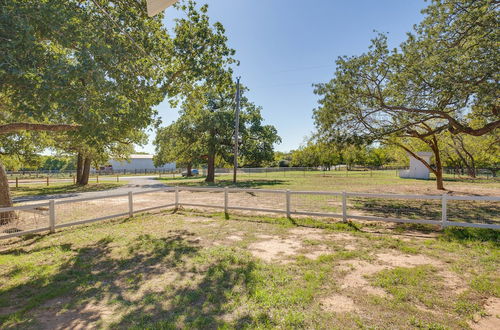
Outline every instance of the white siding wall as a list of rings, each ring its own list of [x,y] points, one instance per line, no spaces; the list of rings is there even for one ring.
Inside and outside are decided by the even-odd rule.
[[[139,170],[153,170],[157,169],[166,170],[176,170],[176,163],[169,163],[159,168],[155,167],[153,163],[152,158],[131,158],[129,162],[125,161],[110,160],[108,164],[112,165],[114,171],[119,170],[126,170],[130,171]]]

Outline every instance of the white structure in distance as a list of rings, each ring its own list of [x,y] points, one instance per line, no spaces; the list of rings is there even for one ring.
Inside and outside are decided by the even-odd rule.
[[[401,170],[399,173],[400,178],[426,179],[429,179],[430,170],[419,160],[410,154],[408,154],[410,161],[409,170]],[[433,152],[417,152],[416,154],[430,165],[430,158],[433,156]]]
[[[153,161],[153,155],[145,154],[133,154],[129,156],[129,161],[125,160],[117,160],[111,159],[105,167],[101,167],[101,170],[108,171],[127,171],[154,170],[159,170],[172,171],[176,169],[176,162],[168,163],[160,167],[155,167]]]

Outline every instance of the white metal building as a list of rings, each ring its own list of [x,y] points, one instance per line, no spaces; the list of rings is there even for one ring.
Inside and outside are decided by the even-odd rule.
[[[414,157],[409,153],[410,165],[408,170],[403,170],[399,173],[401,178],[427,179],[429,178],[430,171],[421,161]],[[429,164],[430,164],[430,159],[434,154],[431,152],[417,152],[416,154]]]
[[[170,171],[176,169],[176,162],[166,164],[161,167],[155,167],[153,161],[153,155],[145,154],[131,154],[128,161],[114,160],[110,160],[108,164],[110,165],[112,170],[114,171],[127,170],[125,171],[155,170],[163,170]]]

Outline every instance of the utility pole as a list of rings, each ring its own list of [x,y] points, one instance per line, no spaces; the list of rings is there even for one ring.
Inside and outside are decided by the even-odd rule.
[[[239,123],[240,101],[240,77],[237,77],[237,83],[236,100],[235,121],[234,147],[234,164],[233,179],[233,183],[236,184],[237,179],[238,157],[239,134]]]

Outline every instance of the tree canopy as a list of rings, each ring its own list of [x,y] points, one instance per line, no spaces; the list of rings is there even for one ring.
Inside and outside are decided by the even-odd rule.
[[[498,2],[488,0],[434,0],[423,12],[425,16],[422,22],[416,26],[399,48],[389,49],[386,35],[380,35],[375,38],[367,52],[358,56],[342,57],[337,60],[337,68],[333,79],[327,83],[315,85],[315,93],[320,96],[319,107],[314,110],[314,119],[321,134],[328,139],[348,139],[368,143],[375,140],[397,143],[397,138],[414,138],[422,141],[435,153],[436,167],[427,166],[438,176],[438,185],[442,189],[438,135],[446,130],[453,134],[465,134],[478,137],[500,128],[500,114],[498,89],[500,58],[497,47],[500,34],[499,29]],[[473,125],[473,119],[480,119],[481,125]],[[415,155],[411,149],[399,144],[406,151]]]

